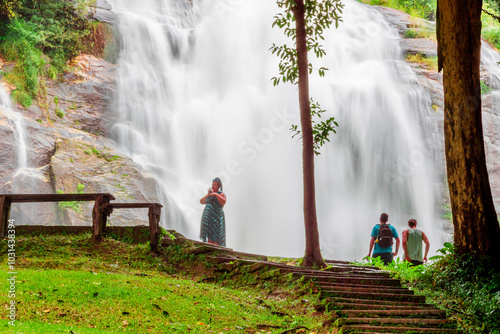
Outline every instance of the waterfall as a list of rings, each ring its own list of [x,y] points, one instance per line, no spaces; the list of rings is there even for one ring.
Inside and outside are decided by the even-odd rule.
[[[12,124],[15,130],[14,132],[18,150],[17,151],[17,170],[22,170],[28,166],[28,161],[26,143],[26,139],[25,128],[23,118],[19,113],[14,111],[10,98],[8,94],[0,84],[0,110],[3,110],[8,119]]]
[[[299,123],[297,87],[284,84],[274,88],[270,79],[278,73],[278,59],[268,51],[272,44],[289,43],[280,30],[271,28],[274,15],[279,11],[274,1],[202,0],[184,1],[178,0],[149,1],[115,0],[113,6],[117,16],[121,47],[115,105],[116,121],[112,131],[125,153],[155,173],[164,190],[163,196],[169,216],[161,219],[165,227],[177,229],[188,237],[197,239],[203,206],[199,202],[214,177],[221,176],[228,199],[225,208],[228,246],[237,250],[272,255],[299,257],[304,253],[304,231],[302,200],[301,142],[291,138],[290,125]],[[433,156],[434,143],[425,137],[426,114],[432,112],[413,73],[403,60],[398,35],[375,10],[354,1],[347,0],[339,28],[325,32],[326,57],[320,60],[310,57],[316,68],[329,67],[326,77],[311,76],[310,93],[340,126],[315,160],[317,209],[323,256],[334,259],[360,260],[367,254],[371,230],[383,212],[389,213],[389,221],[401,232],[409,218],[414,218],[431,239],[431,253],[442,245],[442,234],[436,206],[439,190]]]

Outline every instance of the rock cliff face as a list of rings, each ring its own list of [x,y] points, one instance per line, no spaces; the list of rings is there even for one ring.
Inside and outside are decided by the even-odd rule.
[[[109,192],[120,202],[131,202],[158,201],[158,191],[156,182],[150,173],[137,164],[130,158],[118,152],[115,142],[108,138],[111,119],[112,94],[115,81],[116,65],[89,55],[80,55],[72,61],[73,70],[58,81],[45,81],[46,93],[37,103],[27,108],[15,104],[10,111],[0,107],[0,136],[2,143],[0,150],[0,193],[44,193]],[[11,215],[18,224],[77,225],[91,225],[92,203],[83,203],[39,204],[13,204]],[[147,224],[147,212],[139,209],[133,210],[116,210],[109,219],[110,225],[128,225]],[[25,136],[28,168],[17,169],[20,146],[15,134],[17,130],[13,120],[17,117],[21,117]],[[5,85],[2,89],[8,91],[16,88]],[[0,67],[8,68],[12,64],[0,63]]]
[[[423,116],[425,136],[434,148],[434,157],[441,174],[445,188],[447,188],[445,177],[444,135],[443,131],[444,101],[442,74],[430,69],[425,63],[411,62],[409,64],[416,75],[419,85],[424,88],[429,105]],[[491,187],[497,213],[500,213],[500,112],[498,108],[498,98],[493,91],[482,94],[482,107],[483,127],[488,168]],[[435,23],[423,20],[416,20],[405,13],[390,8],[375,6],[379,12],[383,14],[389,23],[399,31],[401,38],[401,47],[405,55],[412,54],[419,54],[427,58],[437,57],[437,45],[435,41],[423,38],[406,38],[408,31],[420,32],[424,31],[435,32]],[[489,71],[486,59],[481,64],[481,80],[491,88],[499,89],[500,87]],[[483,41],[483,53],[499,53]],[[443,196],[449,196],[446,189]]]

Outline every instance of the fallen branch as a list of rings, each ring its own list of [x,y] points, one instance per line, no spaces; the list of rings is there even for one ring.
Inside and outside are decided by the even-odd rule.
[[[307,327],[303,326],[299,326],[294,328],[293,328],[280,333],[281,334],[291,333],[292,332],[300,329],[304,329],[309,330]]]

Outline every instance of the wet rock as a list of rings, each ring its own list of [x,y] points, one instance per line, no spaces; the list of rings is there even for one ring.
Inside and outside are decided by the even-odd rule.
[[[429,21],[424,19],[418,18],[413,17],[408,14],[393,8],[386,7],[380,6],[370,6],[380,12],[392,27],[397,29],[400,35],[404,36],[407,31],[411,29],[413,30],[418,29],[429,31],[435,31],[436,25],[435,21]]]
[[[116,66],[101,59],[88,55],[82,55],[75,58],[71,63],[74,70],[63,77],[65,81],[61,83],[53,82],[50,86],[47,102],[51,108],[50,112],[50,118],[56,122],[94,134],[107,135],[108,133],[109,114],[116,73]]]
[[[5,193],[5,189],[4,185],[10,180],[14,173],[17,165],[16,143],[14,139],[15,137],[14,130],[8,119],[2,112],[2,108],[0,108],[0,138],[2,138],[2,142],[0,146],[0,192]]]
[[[483,130],[488,170],[490,185],[495,205],[497,212],[500,211],[500,135],[498,130],[500,129],[500,116],[495,113],[494,102],[495,97],[492,93],[482,97],[482,103],[483,111],[482,115],[483,121]]]
[[[425,57],[429,58],[433,57],[437,57],[437,43],[431,40],[423,38],[411,38],[406,39],[402,39],[401,44],[404,54],[421,54]]]
[[[10,218],[15,219],[17,225],[64,225],[62,212],[58,208],[58,203],[12,203]],[[38,168],[27,168],[16,171],[11,180],[4,186],[7,193],[25,194],[42,193],[52,194],[53,190],[49,176],[49,165]]]
[[[157,183],[149,173],[130,159],[122,155],[112,148],[113,142],[102,138],[95,139],[82,137],[82,138],[61,139],[57,140],[55,153],[51,159],[50,165],[51,179],[56,190],[65,193],[73,193],[83,189],[84,193],[110,193],[116,198],[116,202],[158,202],[158,195]],[[110,225],[148,225],[147,209],[115,209],[108,221]],[[65,209],[66,221],[71,225],[84,225],[91,224],[91,212],[93,203],[82,203],[75,208],[69,207]]]
[[[89,12],[94,20],[110,24],[114,24],[116,21],[116,16],[112,9],[113,9],[111,5],[108,1],[104,0],[98,0],[89,6]]]
[[[446,173],[445,168],[444,141],[443,119],[444,115],[444,95],[442,74],[424,67],[426,64],[409,63],[417,78],[419,84],[428,96],[430,107],[424,109],[425,114],[420,117],[425,123],[424,130],[428,146],[433,146],[434,157],[440,176],[444,183]],[[493,106],[499,105],[500,100],[495,103],[496,95],[492,93],[482,95],[482,104],[483,130],[489,178],[495,205],[498,212],[500,208],[500,131],[500,111]],[[424,20],[416,20],[407,14],[394,9],[376,6],[377,10],[388,20],[389,24],[396,28],[402,37],[401,44],[404,54],[421,54],[427,57],[437,57],[437,42],[421,38],[415,39],[405,38],[405,34],[409,30],[421,29],[435,31],[435,23]],[[481,79],[487,86],[492,86],[491,77],[483,63],[481,69]],[[449,196],[445,191],[444,196]],[[442,188],[446,189],[445,183]]]

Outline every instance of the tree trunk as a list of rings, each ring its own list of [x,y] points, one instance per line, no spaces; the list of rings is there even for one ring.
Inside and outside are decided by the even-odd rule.
[[[296,6],[293,11],[296,23],[296,36],[297,60],[299,76],[298,82],[301,129],[303,145],[303,151],[302,155],[303,163],[303,177],[304,199],[303,208],[304,212],[305,234],[306,244],[303,265],[307,267],[311,267],[315,266],[322,267],[326,266],[321,254],[320,247],[315,202],[314,150],[313,139],[313,134],[309,96],[307,44],[307,38],[305,26],[305,15],[304,0],[295,0]]]
[[[481,21],[480,21],[482,1],[472,0],[438,0],[437,18],[438,22],[437,29],[439,70],[444,69],[443,79],[445,102],[444,129],[447,170],[454,226],[454,238],[457,254],[474,254],[478,257],[491,256],[496,262],[497,269],[500,269],[500,229],[492,198],[486,164],[481,112],[480,73]]]

